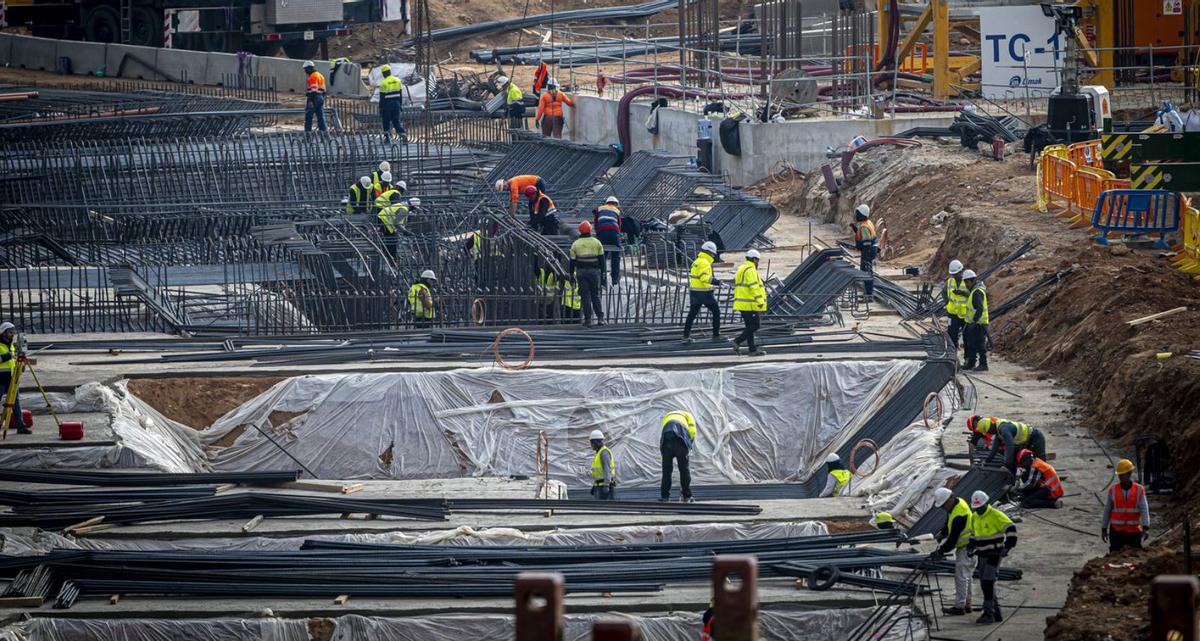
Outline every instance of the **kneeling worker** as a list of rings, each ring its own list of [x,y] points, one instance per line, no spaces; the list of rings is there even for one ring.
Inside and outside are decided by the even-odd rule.
[[[1022,449],[1017,456],[1018,467],[1024,470],[1019,480],[1016,492],[1020,498],[1020,505],[1025,508],[1059,508],[1062,504],[1061,498],[1064,492],[1061,482],[1054,468],[1041,458],[1036,457],[1033,451],[1028,449]]]
[[[616,477],[615,472],[615,463],[612,453],[605,444],[604,434],[599,430],[593,430],[590,435],[590,444],[595,453],[592,463],[592,469],[593,483],[591,491],[592,496],[598,500],[615,500]]]
[[[970,508],[964,499],[955,496],[949,488],[941,487],[934,491],[934,505],[942,508],[947,514],[947,521],[945,526],[936,537],[942,543],[934,554],[935,558],[943,557],[953,551],[955,559],[955,568],[954,581],[955,587],[954,606],[950,608],[943,608],[943,613],[950,616],[959,616],[972,612],[971,597],[971,582],[974,569],[974,560],[968,552],[968,546],[970,535],[968,528],[971,516]]]
[[[984,600],[983,614],[975,621],[980,624],[1001,623],[1003,620],[995,591],[995,586],[1001,561],[1017,543],[1017,529],[1011,519],[1001,511],[990,505],[988,495],[980,490],[972,494],[971,503],[972,513],[969,525],[971,534],[968,544],[968,552],[978,557],[978,572]]]
[[[824,498],[828,497],[841,496],[848,486],[851,478],[851,473],[841,462],[839,455],[832,453],[827,456],[825,463],[827,472],[826,483],[819,497]]]
[[[1030,449],[1036,458],[1047,459],[1045,436],[1041,431],[1022,422],[992,417],[983,418],[978,416],[972,416],[968,421],[968,427],[974,432],[971,437],[972,444],[977,444],[978,440],[989,434],[993,435],[992,449],[984,463],[990,463],[1000,451],[1004,451],[1005,465],[1010,472],[1016,473],[1016,454],[1023,449]]]

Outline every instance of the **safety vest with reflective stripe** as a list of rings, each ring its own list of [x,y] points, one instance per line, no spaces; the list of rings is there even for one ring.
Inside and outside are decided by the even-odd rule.
[[[346,210],[346,214],[367,213],[372,204],[373,190],[371,187],[363,187],[360,183],[355,183],[350,188],[349,196],[347,201]]]
[[[955,544],[956,549],[965,548],[970,540],[971,534],[971,519],[972,513],[966,501],[961,498],[957,498],[954,506],[951,510],[948,515],[946,527],[948,533],[951,529],[953,521],[960,517],[966,517],[966,522],[964,528]]]
[[[989,505],[983,515],[981,515],[972,510],[969,525],[971,532],[970,540],[974,543],[974,547],[977,552],[999,551],[1003,548],[1003,544],[1008,532],[1015,531],[1015,526],[1010,518],[1001,511]]]
[[[876,238],[876,231],[873,222],[869,220],[864,220],[858,225],[856,235],[856,240],[860,242],[869,243],[873,243]]]
[[[1141,514],[1138,504],[1141,497],[1144,493],[1144,486],[1133,482],[1128,492],[1121,489],[1120,484],[1113,484],[1109,491],[1113,506],[1109,516],[1109,524],[1111,529],[1118,532],[1135,533],[1141,532]]]
[[[947,314],[952,317],[965,318],[966,312],[966,297],[967,293],[962,285],[962,281],[954,276],[949,276],[946,281],[946,291],[947,301],[945,307]]]
[[[831,496],[841,496],[843,491],[849,483],[851,478],[851,474],[849,470],[843,469],[835,469],[828,472],[836,481]]]
[[[0,342],[0,357],[7,356],[11,356],[7,360],[0,364],[0,371],[7,370],[10,375],[14,372],[17,360],[12,346],[11,345]]]
[[[426,307],[426,298],[432,302],[431,292],[426,284],[418,282],[413,284],[410,288],[408,294],[408,302],[416,318],[431,319],[435,317],[435,310],[432,305]]]
[[[574,284],[569,280],[565,280],[563,284],[563,291],[561,301],[561,305],[566,308],[577,311],[581,310],[581,298]]]
[[[616,476],[615,459],[607,446],[602,446],[595,454],[592,463],[592,474],[595,484],[599,484],[603,482],[605,477],[605,473],[602,461],[601,454],[605,452],[609,453],[609,472],[611,477],[615,480]]]
[[[1014,445],[1024,445],[1028,443],[1033,429],[1027,424],[1020,422],[1008,420],[1001,420],[996,427],[997,433],[1007,425],[1014,427],[1014,432],[1013,441]]]
[[[493,256],[500,256],[501,253],[494,237],[489,237],[479,231],[474,231],[472,234],[473,242],[471,248],[472,259],[478,259],[485,253],[489,253]],[[482,249],[486,245],[488,250]]]
[[[558,287],[556,276],[553,271],[540,267],[536,281],[537,289],[543,300],[544,304],[552,304],[556,296]]]
[[[402,81],[397,77],[393,75],[382,78],[379,87],[380,100],[381,104],[386,100],[402,100]]]
[[[767,311],[767,306],[765,289],[759,277],[755,264],[748,260],[738,269],[735,278],[735,287],[733,307],[735,311]]]
[[[308,75],[306,89],[307,93],[312,94],[324,94],[326,91],[326,81],[323,75],[319,72],[315,70]]]
[[[1058,498],[1062,496],[1064,492],[1059,478],[1054,468],[1045,461],[1039,458],[1035,458],[1031,466],[1039,471],[1043,477],[1038,485],[1049,490],[1051,498]]]
[[[697,429],[695,419],[691,413],[682,410],[678,410],[667,413],[663,418],[661,427],[664,431],[667,427],[673,421],[681,423],[686,427],[690,438],[694,441]]]
[[[968,323],[974,323],[982,325],[989,325],[989,314],[986,287],[981,283],[977,283],[968,295],[965,307],[966,314],[965,319]],[[981,293],[982,312],[978,321],[975,321],[976,308],[974,306],[974,295],[976,291]]]
[[[714,258],[706,252],[701,251],[694,260],[691,266],[689,281],[689,287],[691,291],[712,291],[713,287],[711,282],[713,274],[712,266]]]
[[[381,206],[377,214],[378,219],[389,234],[394,234],[398,226],[402,226],[406,223],[409,209],[406,203],[401,201]],[[379,199],[377,199],[377,206],[379,203]]]

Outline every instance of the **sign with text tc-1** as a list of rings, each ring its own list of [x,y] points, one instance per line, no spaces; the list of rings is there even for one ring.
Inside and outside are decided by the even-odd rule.
[[[986,98],[1015,99],[1025,98],[1027,85],[1029,97],[1042,97],[1050,95],[1059,83],[1059,72],[1062,64],[1062,54],[1060,50],[1060,38],[1056,33],[1054,18],[1044,16],[1040,5],[980,8],[982,93]]]

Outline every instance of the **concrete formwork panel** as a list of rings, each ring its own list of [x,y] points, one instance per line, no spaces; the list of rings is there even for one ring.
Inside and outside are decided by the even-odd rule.
[[[97,43],[77,41],[68,41],[64,40],[57,43],[57,56],[68,58],[71,62],[73,73],[81,75],[91,75],[106,65],[107,51],[108,45],[104,43]]]
[[[133,79],[156,80],[163,80],[168,79],[156,71],[157,63],[157,50],[153,48],[111,44],[107,47],[105,59],[105,75],[111,77],[119,77]]]
[[[9,66],[11,59],[11,52],[13,43],[16,38],[10,34],[0,34],[0,65]]]
[[[13,43],[10,58],[10,66],[25,69],[48,71],[54,71],[56,67],[58,41],[53,39],[29,37],[25,37]]]
[[[166,49],[157,49],[155,56],[156,66],[172,80],[200,84],[205,84],[207,80],[210,54],[186,50]]]

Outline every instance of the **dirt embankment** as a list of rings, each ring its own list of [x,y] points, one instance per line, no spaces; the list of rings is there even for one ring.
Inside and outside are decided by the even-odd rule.
[[[202,430],[210,426],[220,417],[262,393],[283,379],[282,377],[265,377],[246,376],[242,377],[198,377],[134,379],[129,382],[128,389],[164,415],[187,426]]]

